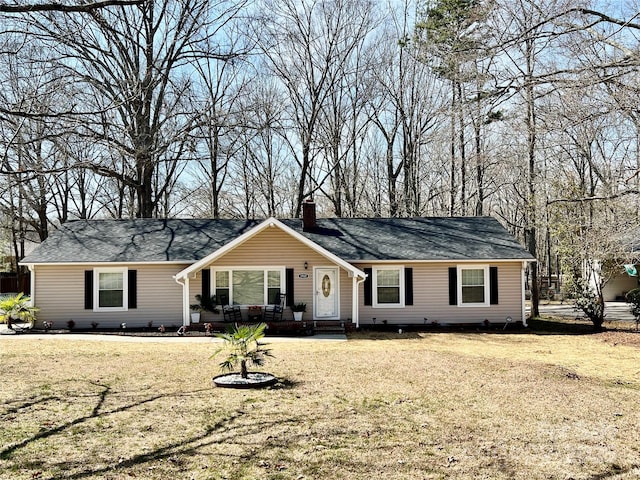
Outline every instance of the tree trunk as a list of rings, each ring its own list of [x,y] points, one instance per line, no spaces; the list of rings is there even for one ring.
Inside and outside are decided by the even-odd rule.
[[[241,376],[243,379],[247,379],[248,378],[248,374],[246,360],[241,360],[240,364],[241,366]]]
[[[528,193],[527,218],[525,230],[525,236],[527,239],[527,247],[530,254],[537,258],[537,230],[536,226],[537,222],[536,209],[536,189],[537,175],[535,149],[537,140],[535,102],[533,81],[534,58],[535,54],[533,40],[527,40],[526,49],[527,67],[526,90],[527,116],[526,122],[528,135],[527,140],[528,168]],[[540,297],[538,273],[538,262],[532,264],[531,277],[531,298],[532,306],[531,313],[532,317],[539,317],[539,301]]]
[[[452,81],[452,101],[451,108],[452,108],[450,120],[450,160],[450,195],[449,216],[453,217],[456,213],[456,209],[455,205],[456,201],[456,173],[455,175],[456,167],[456,128],[454,115],[456,110],[456,92],[455,85]]]
[[[138,166],[138,174],[136,190],[138,205],[136,217],[141,218],[152,218],[154,215],[155,203],[153,199],[153,163],[150,157],[151,156],[143,155],[143,158],[138,158],[136,162]]]
[[[466,161],[466,145],[464,119],[462,85],[460,81],[456,80],[456,86],[458,102],[457,101],[458,133],[458,137],[460,157],[460,176],[461,198],[461,216],[467,216],[467,196]]]

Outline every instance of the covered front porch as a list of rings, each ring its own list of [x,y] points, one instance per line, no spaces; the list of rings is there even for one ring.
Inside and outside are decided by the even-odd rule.
[[[304,304],[306,309],[302,320],[315,328],[323,328],[328,322],[351,323],[357,326],[359,315],[359,285],[367,278],[365,273],[275,219],[268,219],[236,239],[175,275],[174,280],[183,287],[183,324],[186,328],[192,324],[190,307],[197,302],[196,295],[212,299],[218,307],[218,313],[203,312],[198,323],[217,325],[227,322],[260,321],[259,310],[270,310],[278,306],[276,299],[282,296],[282,314],[278,322],[293,321],[292,307]],[[236,311],[230,319],[225,314],[229,308]]]

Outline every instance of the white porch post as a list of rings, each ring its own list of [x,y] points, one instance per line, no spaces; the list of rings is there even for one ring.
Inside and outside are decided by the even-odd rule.
[[[190,283],[188,275],[184,280],[183,287],[183,326],[190,326],[190,316],[189,303]]]
[[[182,285],[182,325],[188,327],[190,323],[189,318],[190,320],[189,313],[189,276],[184,277],[182,282],[178,279],[175,281]]]
[[[173,277],[176,282],[182,286],[182,317],[183,326],[190,326],[190,308],[189,296],[190,290],[189,283],[189,279],[188,275],[178,277],[177,275]]]
[[[355,323],[357,328],[359,325],[359,309],[358,286],[358,278],[355,274],[352,277],[352,323]]]
[[[352,323],[355,323],[357,329],[359,326],[359,293],[358,286],[366,280],[366,276],[363,278],[353,274],[352,295]]]

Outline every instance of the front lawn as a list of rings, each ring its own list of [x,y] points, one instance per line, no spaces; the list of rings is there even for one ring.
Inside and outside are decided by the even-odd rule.
[[[442,479],[446,478],[529,479],[639,478],[640,474],[640,335],[632,332],[607,332],[595,335],[465,332],[454,333],[354,334],[348,342],[332,343],[303,340],[271,344],[274,356],[264,368],[284,380],[274,388],[254,392],[212,388],[211,377],[218,373],[217,363],[209,358],[215,346],[205,343],[120,343],[66,339],[36,340],[26,335],[0,340],[1,381],[0,396],[0,478],[5,479],[330,479]]]

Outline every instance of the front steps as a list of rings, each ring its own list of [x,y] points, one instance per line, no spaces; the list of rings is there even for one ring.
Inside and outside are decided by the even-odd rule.
[[[314,321],[314,330],[316,334],[341,334],[345,335],[346,331],[350,331],[349,328],[352,324],[344,321],[327,321],[324,320],[320,321]]]

